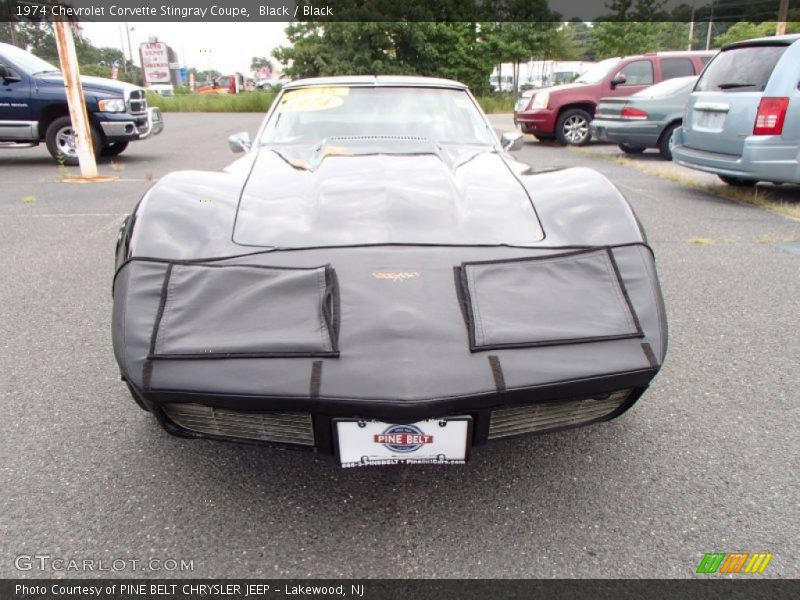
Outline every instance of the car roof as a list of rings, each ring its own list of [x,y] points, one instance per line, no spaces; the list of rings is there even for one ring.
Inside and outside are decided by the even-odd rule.
[[[800,34],[787,34],[789,35],[773,36],[769,36],[739,41],[728,44],[722,47],[723,51],[733,48],[740,47],[764,45],[791,45],[799,40],[800,40]]]
[[[377,87],[381,86],[392,87],[429,87],[455,89],[467,89],[466,85],[456,81],[447,79],[412,76],[359,75],[357,76],[344,76],[309,78],[293,81],[284,85],[283,89],[288,90],[307,87],[320,86],[372,86]]]

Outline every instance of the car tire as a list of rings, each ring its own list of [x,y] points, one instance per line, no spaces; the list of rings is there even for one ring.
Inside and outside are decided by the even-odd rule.
[[[758,182],[758,180],[748,179],[728,176],[722,175],[717,176],[725,183],[731,186],[738,187],[754,187]]]
[[[103,146],[100,152],[100,156],[109,157],[117,156],[123,152],[128,147],[129,143],[128,141],[119,141],[121,142],[116,142]]]
[[[582,146],[589,142],[591,138],[589,127],[592,116],[586,111],[582,109],[570,109],[565,111],[558,117],[556,125],[556,138],[559,143],[568,146]]]
[[[672,149],[673,145],[672,143],[674,131],[681,126],[681,123],[673,123],[666,128],[662,133],[659,139],[658,144],[659,153],[664,160],[672,160]]]
[[[634,155],[641,154],[645,151],[645,147],[627,145],[629,144],[619,144],[619,148],[626,154]]]
[[[71,166],[79,164],[77,153],[74,144],[74,136],[70,116],[64,116],[58,118],[51,122],[46,131],[45,137],[46,147],[53,158],[60,163]],[[101,148],[101,141],[99,136],[94,128],[90,126],[92,138],[93,148]]]
[[[540,142],[549,142],[554,140],[556,136],[548,135],[533,134],[533,137]]]

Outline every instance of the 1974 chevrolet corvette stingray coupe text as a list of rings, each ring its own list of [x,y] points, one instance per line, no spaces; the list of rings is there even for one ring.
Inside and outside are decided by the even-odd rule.
[[[343,466],[402,463],[462,463],[474,445],[525,433],[543,432],[614,418],[630,407],[644,392],[664,361],[667,338],[665,313],[651,249],[632,208],[608,180],[590,169],[574,168],[537,173],[507,154],[523,141],[511,133],[499,141],[466,86],[452,81],[428,78],[365,76],[302,80],[287,85],[277,97],[252,144],[245,133],[230,138],[231,147],[246,153],[222,172],[175,172],[161,179],[147,193],[120,229],[114,285],[113,336],[116,358],[134,399],[171,433],[188,437],[294,444],[336,455]]]

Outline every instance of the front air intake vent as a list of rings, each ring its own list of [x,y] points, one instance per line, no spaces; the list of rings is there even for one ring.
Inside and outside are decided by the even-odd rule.
[[[584,424],[607,416],[618,409],[630,396],[631,390],[621,390],[613,393],[608,398],[546,403],[497,409],[491,412],[488,439],[495,439],[533,432],[541,432],[558,428]]]
[[[314,437],[312,419],[310,413],[292,412],[279,412],[257,413],[226,410],[193,403],[173,403],[163,405],[162,408],[169,419],[182,428],[192,431],[232,438],[314,446]]]
[[[327,142],[340,141],[372,141],[379,140],[402,141],[425,142],[430,141],[424,137],[397,135],[364,135],[360,136],[335,136],[327,138]]]

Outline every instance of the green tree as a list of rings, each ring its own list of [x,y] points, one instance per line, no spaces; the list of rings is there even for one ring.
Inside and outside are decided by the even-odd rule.
[[[274,70],[273,69],[273,63],[266,57],[252,57],[250,67],[251,72],[255,75],[262,69],[267,68],[270,72]]]
[[[486,57],[476,24],[467,22],[440,23],[432,22],[334,22],[326,23],[305,22],[288,25],[285,33],[292,46],[278,47],[272,55],[286,67],[286,74],[292,78],[330,75],[389,74],[411,74],[457,78],[479,92],[487,88],[492,62]]]
[[[715,37],[714,42],[715,46],[721,46],[730,43],[753,38],[771,36],[775,36],[777,23],[773,22],[752,23],[750,22],[737,22],[728,28],[726,32]],[[796,33],[800,32],[800,22],[795,21],[787,23],[786,33]]]

